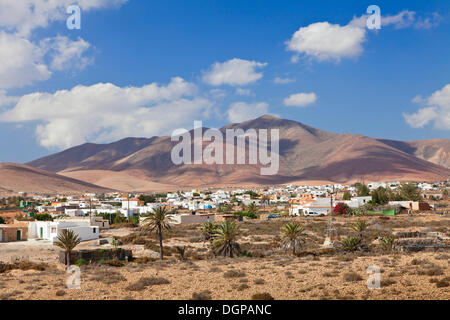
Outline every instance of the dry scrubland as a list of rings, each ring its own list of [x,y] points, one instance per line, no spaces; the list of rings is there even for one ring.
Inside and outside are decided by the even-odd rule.
[[[393,217],[387,220],[376,217],[362,218],[338,217],[335,224],[340,236],[352,235],[349,223],[365,219],[369,226],[365,234],[370,250],[347,253],[341,250],[320,250],[327,226],[327,218],[296,218],[306,229],[305,243],[298,257],[280,249],[280,227],[289,220],[249,221],[240,223],[241,235],[238,242],[248,255],[232,259],[212,256],[208,244],[201,241],[196,226],[176,226],[166,234],[166,256],[163,262],[149,257],[151,252],[157,248],[155,237],[138,228],[112,230],[105,234],[120,233],[125,243],[122,247],[131,248],[137,253],[136,260],[117,267],[106,265],[86,265],[81,267],[81,289],[67,289],[65,284],[67,277],[64,266],[56,263],[57,249],[46,247],[27,249],[31,260],[44,265],[17,264],[18,269],[0,272],[0,299],[202,299],[253,299],[258,293],[260,298],[291,299],[450,299],[450,249],[441,249],[434,251],[387,253],[371,241],[379,234],[386,234],[396,231],[439,231],[449,236],[450,217],[442,217],[435,215],[422,215],[413,217],[403,216]],[[374,264],[381,268],[381,290],[369,290],[366,286],[367,275],[366,268]],[[175,246],[187,246],[187,260],[181,262]],[[20,244],[14,247],[0,249],[2,259]],[[39,270],[25,270],[36,266]]]

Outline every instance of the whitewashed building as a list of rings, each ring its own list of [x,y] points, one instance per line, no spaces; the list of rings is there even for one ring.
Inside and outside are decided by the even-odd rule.
[[[99,238],[99,226],[90,226],[89,221],[57,221],[53,222],[47,221],[35,221],[29,223],[28,228],[28,238],[35,238],[40,239],[49,240],[53,242],[57,240],[58,235],[65,229],[71,230],[83,241],[93,240]]]

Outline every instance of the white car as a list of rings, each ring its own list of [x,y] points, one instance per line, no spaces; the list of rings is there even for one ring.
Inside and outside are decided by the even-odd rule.
[[[315,212],[311,211],[309,212],[305,212],[304,215],[307,216],[313,216],[311,217],[320,216],[326,216],[327,214],[322,212],[318,213],[320,212]]]

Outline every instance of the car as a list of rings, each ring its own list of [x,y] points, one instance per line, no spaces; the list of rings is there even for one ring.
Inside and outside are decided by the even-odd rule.
[[[327,214],[322,212],[318,213],[320,212],[314,212],[310,211],[312,212],[307,212],[303,213],[306,215],[304,216],[310,216],[314,217],[319,216],[326,216]]]
[[[267,217],[268,221],[270,219],[281,218],[281,215],[279,214],[269,214]]]

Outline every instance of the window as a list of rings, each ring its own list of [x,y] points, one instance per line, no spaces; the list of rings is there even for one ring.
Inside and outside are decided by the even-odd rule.
[[[93,228],[93,233],[96,233],[96,228]]]

